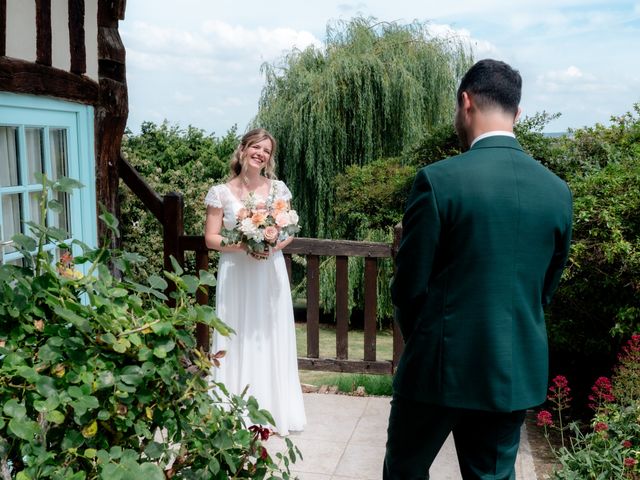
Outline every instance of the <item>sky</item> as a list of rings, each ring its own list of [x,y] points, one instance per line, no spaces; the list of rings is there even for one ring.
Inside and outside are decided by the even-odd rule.
[[[129,0],[120,30],[127,53],[127,78],[129,93],[129,128],[137,134],[143,121],[160,123],[165,119],[181,128],[191,125],[217,137],[224,136],[234,124],[242,134],[256,113],[264,79],[261,68],[264,63],[277,63],[289,52],[312,45],[322,49],[329,24],[361,16],[405,24],[415,21],[427,22],[434,34],[454,35],[471,46],[475,60],[493,58],[505,61],[520,71],[523,78],[522,108],[524,116],[543,111],[562,114],[544,129],[549,133],[599,124],[609,125],[611,116],[619,116],[632,109],[640,100],[640,0],[452,0],[447,2],[442,0],[324,0],[320,1],[280,0],[269,2],[250,0]]]

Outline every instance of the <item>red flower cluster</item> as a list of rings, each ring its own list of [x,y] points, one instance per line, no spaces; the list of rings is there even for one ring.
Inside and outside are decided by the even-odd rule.
[[[608,378],[602,376],[597,379],[595,383],[591,388],[593,394],[587,398],[593,403],[589,403],[589,407],[596,411],[602,407],[607,403],[611,403],[615,401],[615,397],[612,393],[612,384]]]
[[[272,433],[270,429],[263,427],[259,425],[253,425],[248,429],[252,432],[258,437],[259,436],[262,441],[266,441]]]
[[[620,363],[640,363],[640,334],[633,334],[631,338],[626,345],[622,347],[622,351],[619,355],[619,359]]]
[[[552,380],[552,384],[549,388],[550,393],[547,398],[551,401],[555,403],[559,409],[568,407],[569,403],[572,399],[570,396],[571,389],[568,385],[568,380],[563,375],[558,375]]]
[[[625,448],[631,448],[633,446],[632,442],[628,440],[624,440],[622,443],[622,446]]]
[[[624,466],[627,467],[634,467],[638,462],[639,461],[634,458],[628,457],[624,459]]]
[[[598,432],[607,431],[609,428],[608,424],[607,424],[603,422],[597,422],[594,427],[595,432]]]
[[[552,426],[553,424],[553,419],[552,415],[549,411],[545,410],[543,410],[538,413],[537,418],[537,425],[543,427]]]

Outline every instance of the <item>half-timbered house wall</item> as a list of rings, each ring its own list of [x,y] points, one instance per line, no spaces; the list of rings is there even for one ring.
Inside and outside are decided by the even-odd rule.
[[[125,66],[125,52],[118,30],[118,22],[124,18],[126,0],[0,0],[0,261],[18,261],[10,243],[11,235],[25,232],[24,221],[37,220],[34,199],[41,187],[36,182],[37,173],[45,173],[51,177],[63,175],[76,177],[87,186],[72,199],[64,199],[67,212],[47,218],[49,224],[69,228],[73,237],[95,245],[102,232],[96,225],[100,203],[117,214],[118,163],[120,156],[120,147],[128,112]]]

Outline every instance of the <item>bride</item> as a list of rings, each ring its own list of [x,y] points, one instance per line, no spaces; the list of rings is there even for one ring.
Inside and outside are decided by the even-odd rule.
[[[256,398],[260,406],[272,414],[275,424],[271,426],[281,435],[302,430],[306,422],[303,400],[298,374],[294,320],[289,280],[282,251],[294,238],[289,237],[263,253],[252,252],[243,244],[229,244],[221,234],[222,228],[231,229],[235,225],[237,212],[244,208],[244,201],[250,196],[257,202],[291,201],[291,193],[284,183],[274,178],[276,142],[272,135],[264,129],[253,129],[243,136],[231,159],[229,181],[210,187],[205,199],[207,210],[205,229],[205,240],[208,247],[220,251],[216,291],[216,310],[218,317],[236,331],[231,337],[224,337],[215,331],[212,342],[212,352],[223,350],[227,352],[219,367],[214,367],[211,373],[214,381],[223,383],[232,394],[240,394],[248,384],[248,394]]]

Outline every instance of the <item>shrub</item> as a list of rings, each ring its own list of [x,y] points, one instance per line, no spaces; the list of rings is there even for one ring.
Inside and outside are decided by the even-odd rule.
[[[299,453],[288,440],[288,452],[271,457],[262,443],[269,433],[259,426],[247,428],[246,420],[258,425],[274,422],[252,397],[229,395],[223,384],[210,385],[205,375],[224,353],[208,354],[195,348],[194,332],[197,321],[226,334],[231,333],[210,307],[194,304],[195,291],[214,284],[213,276],[203,270],[198,277],[185,275],[176,263],[174,272],[150,276],[139,283],[128,279],[131,265],[143,259],[137,255],[104,248],[93,250],[78,242],[61,243],[68,234],[41,225],[29,224],[37,239],[20,234],[13,240],[24,256],[24,267],[0,265],[0,391],[0,477],[24,480],[39,478],[78,480],[89,478],[119,479],[132,478],[162,479],[167,478],[214,479],[241,478],[289,478],[288,465]],[[57,251],[83,250],[75,259],[67,252],[59,256],[56,264],[43,245],[53,242]],[[100,217],[114,233],[119,223],[107,212]],[[165,293],[168,279],[175,286],[169,307]],[[47,189],[43,189],[41,218],[46,218]],[[66,188],[63,181],[52,183],[44,180],[45,185],[55,190]],[[84,276],[74,266],[87,263],[88,270]],[[116,267],[119,273],[116,277],[109,266]]]
[[[152,189],[162,195],[171,192],[180,192],[184,197],[184,225],[186,234],[203,235],[206,209],[203,200],[209,188],[228,174],[228,161],[238,141],[235,126],[222,139],[206,134],[201,130],[190,126],[185,130],[169,125],[166,121],[160,125],[149,122],[142,123],[140,135],[127,134],[123,142],[123,154],[127,159],[145,179]],[[152,214],[144,207],[142,203],[124,184],[120,190],[120,214],[122,233],[122,242],[128,251],[139,254],[147,258],[147,262],[139,267],[142,271],[142,275],[161,272],[163,259],[157,252],[162,251],[162,227]]]

